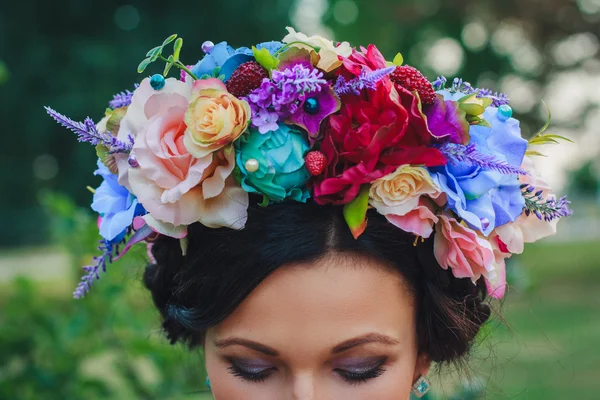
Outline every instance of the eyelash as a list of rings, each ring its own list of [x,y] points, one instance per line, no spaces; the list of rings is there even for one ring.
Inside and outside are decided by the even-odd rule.
[[[250,372],[241,368],[233,363],[228,369],[232,375],[240,378],[247,381],[251,382],[260,383],[265,381],[277,368],[268,368],[259,372]]]
[[[386,361],[384,360],[377,364],[378,365],[371,369],[365,372],[357,373],[345,370],[337,369],[335,371],[343,380],[350,384],[357,385],[364,383],[372,379],[374,379],[382,375],[386,371],[383,365]]]
[[[357,385],[365,383],[369,380],[374,379],[380,376],[385,372],[385,368],[383,366],[386,360],[382,360],[373,368],[365,372],[357,373],[345,370],[339,369],[334,370],[343,380],[350,384]],[[232,375],[240,378],[246,381],[257,383],[263,383],[272,373],[276,371],[276,368],[268,368],[259,372],[250,372],[241,368],[234,363],[232,363],[228,369]]]

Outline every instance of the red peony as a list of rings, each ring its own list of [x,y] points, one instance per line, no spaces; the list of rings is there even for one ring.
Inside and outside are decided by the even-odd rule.
[[[348,96],[338,114],[331,116],[324,128],[324,137],[320,150],[326,155],[327,163],[325,171],[314,182],[314,200],[320,204],[347,204],[358,195],[361,185],[369,183],[394,171],[403,164],[424,165],[429,167],[445,165],[447,160],[435,147],[430,147],[433,139],[423,115],[420,110],[418,99],[410,92],[400,87],[396,89],[389,85],[379,85],[375,91],[365,91],[362,96]],[[379,62],[375,52],[367,53],[361,61],[372,59]],[[375,46],[369,46],[370,51]],[[379,68],[376,64],[372,67]]]

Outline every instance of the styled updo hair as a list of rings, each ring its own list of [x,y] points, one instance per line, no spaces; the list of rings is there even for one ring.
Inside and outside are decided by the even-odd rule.
[[[437,363],[458,362],[466,355],[477,333],[490,316],[490,307],[485,303],[486,287],[481,281],[476,285],[469,279],[458,279],[438,265],[433,252],[433,236],[415,245],[415,236],[404,232],[391,224],[374,210],[369,210],[367,230],[358,240],[354,239],[344,219],[341,207],[289,202],[262,207],[250,205],[247,226],[239,232],[228,228],[212,229],[197,223],[189,227],[187,255],[183,256],[179,240],[162,236],[154,243],[152,251],[157,263],[146,266],[144,282],[163,318],[163,328],[171,343],[183,342],[192,347],[201,345],[206,331],[226,319],[240,304],[269,274],[286,265],[312,262],[332,252],[371,257],[400,273],[413,292],[417,309],[419,349]]]

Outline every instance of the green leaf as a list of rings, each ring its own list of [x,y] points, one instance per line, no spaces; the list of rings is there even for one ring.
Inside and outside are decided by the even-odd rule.
[[[212,74],[209,78],[217,78],[219,75],[222,67],[218,66],[213,69]]]
[[[464,96],[457,100],[459,104],[460,103],[463,103],[468,101],[474,98],[476,98],[477,94],[475,91],[474,93],[470,94],[468,94]]]
[[[531,150],[527,150],[525,154],[527,156],[536,156],[547,157],[546,155],[537,151]]]
[[[165,39],[162,45],[162,47],[163,47],[172,42],[177,38],[177,34],[174,34]]]
[[[366,214],[368,208],[370,185],[365,183],[361,188],[358,196],[349,203],[344,206],[343,213],[346,221],[355,239],[357,239],[364,232],[367,223]]]
[[[403,57],[401,53],[397,53],[393,60],[393,64],[397,66],[401,66],[402,65],[404,61]]]
[[[172,55],[170,55],[167,60],[167,65],[166,63],[165,68],[163,74],[166,77],[173,66],[174,64],[174,56]]]
[[[482,105],[470,103],[468,104],[462,103],[458,106],[468,114],[471,115],[476,116],[480,115],[484,113],[485,109]]]
[[[146,58],[140,63],[137,69],[138,74],[139,73],[143,73],[144,71],[152,61],[150,58]]]
[[[269,71],[277,67],[279,63],[279,59],[271,55],[269,51],[265,48],[261,49],[260,50],[253,46],[252,48],[256,61]]]
[[[148,57],[151,57],[155,55],[156,54],[160,54],[162,51],[163,47],[162,46],[158,46],[154,48],[148,51],[149,52],[145,55]]]
[[[174,44],[174,51],[173,53],[174,61],[179,61],[180,54],[182,47],[183,43],[183,39],[178,37]]]

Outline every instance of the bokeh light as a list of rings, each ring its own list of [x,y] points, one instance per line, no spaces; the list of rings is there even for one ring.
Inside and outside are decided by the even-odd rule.
[[[114,19],[116,26],[120,29],[124,31],[130,31],[136,29],[140,23],[141,19],[140,13],[137,8],[132,5],[124,5],[117,8],[115,12]]]

